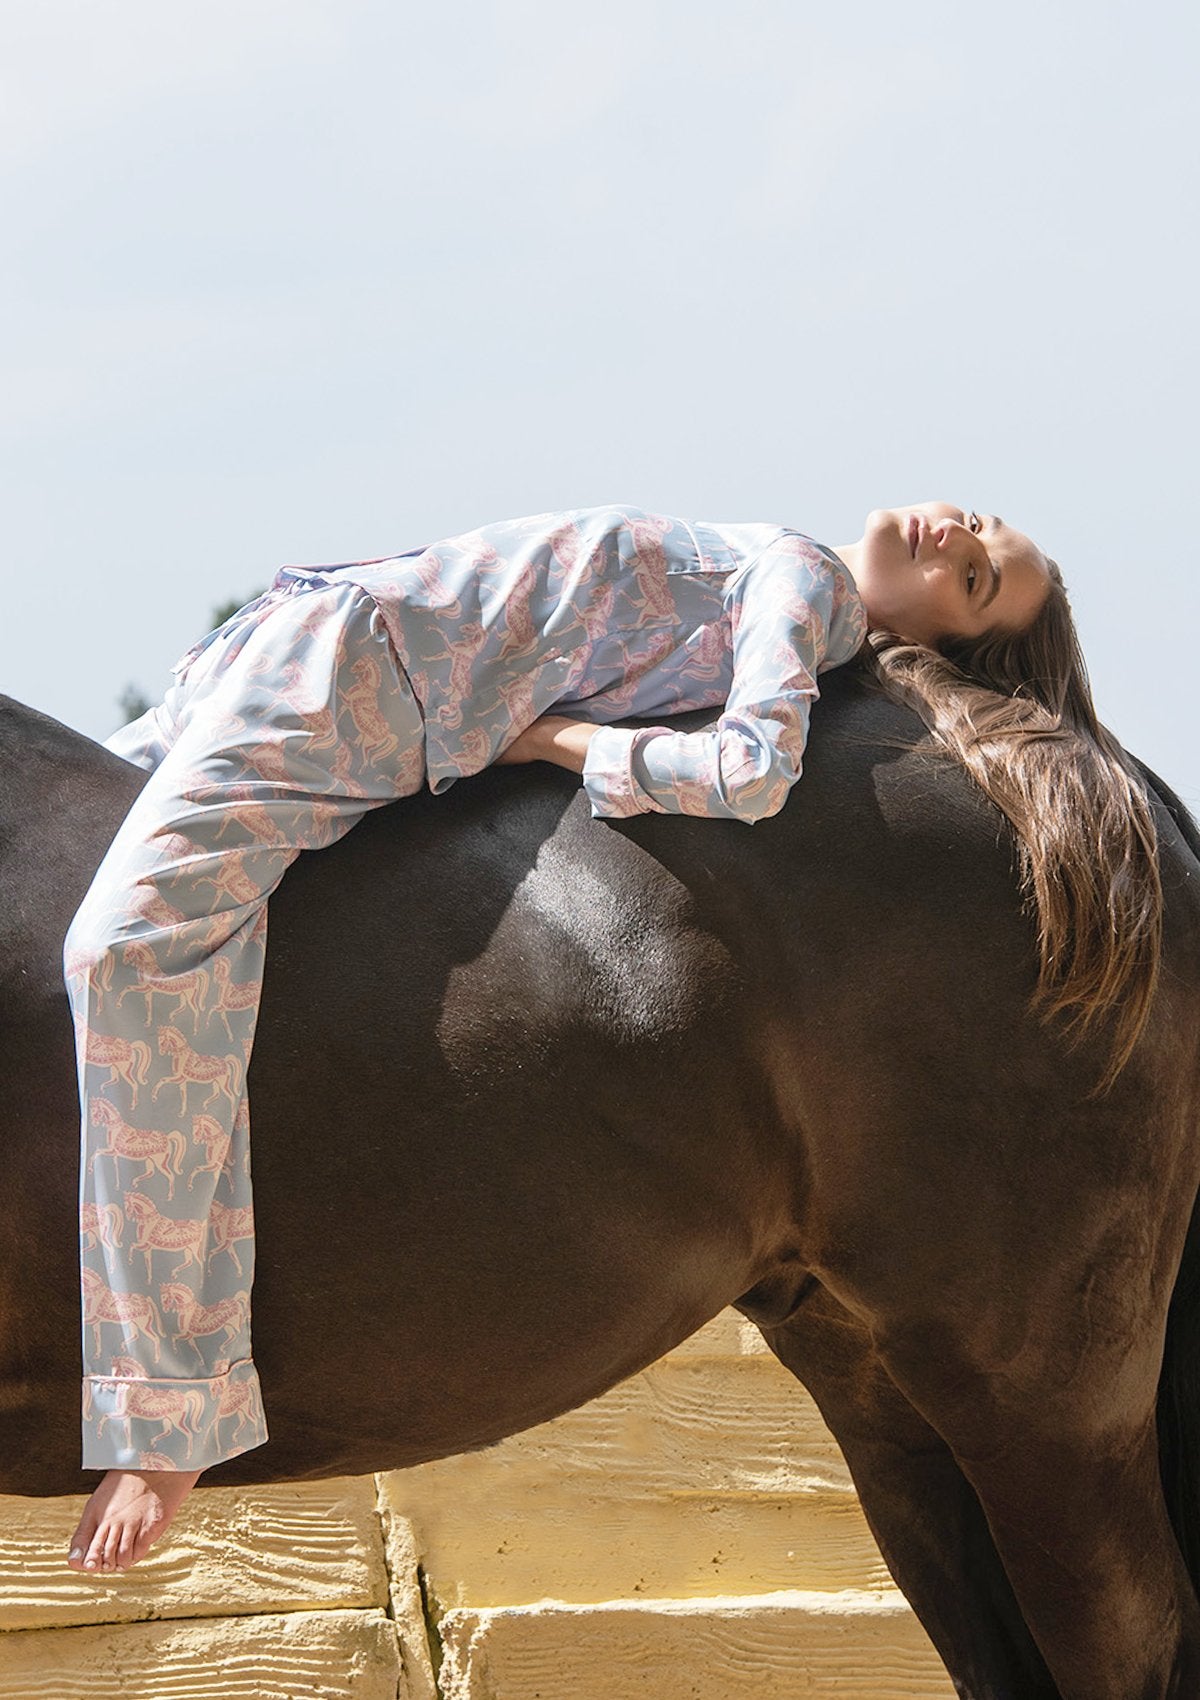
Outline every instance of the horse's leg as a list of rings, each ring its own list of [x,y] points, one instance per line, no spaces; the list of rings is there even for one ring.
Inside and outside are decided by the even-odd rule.
[[[819,1287],[787,1323],[761,1329],[769,1346],[811,1393],[846,1458],[865,1514],[889,1568],[939,1652],[963,1700],[1057,1700],[1058,1691],[1024,1623],[975,1494],[946,1445],[893,1382],[879,1360],[867,1328]]]
[[[1020,1609],[1065,1700],[1193,1700],[1200,1692],[1200,1610],[1170,1524],[1160,1481],[1156,1421],[1158,1335],[1150,1320],[1132,1345],[1121,1346],[1121,1326],[1104,1323],[1101,1300],[1085,1319],[1087,1330],[1108,1337],[1094,1353],[1080,1350],[1078,1299],[1073,1322],[1056,1338],[1030,1342],[1020,1361],[981,1371],[969,1327],[962,1340],[925,1326],[884,1332],[878,1343],[883,1366],[926,1419],[944,1437],[977,1494]]]

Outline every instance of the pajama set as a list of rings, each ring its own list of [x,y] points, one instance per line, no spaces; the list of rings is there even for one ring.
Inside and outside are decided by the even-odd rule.
[[[596,723],[582,778],[595,817],[657,811],[752,822],[778,811],[799,775],[818,672],[850,659],[866,636],[866,615],[847,569],[834,553],[794,530],[769,525],[692,523],[621,506],[540,515],[490,526],[385,560],[281,570],[270,588],[182,658],[164,702],[108,740],[108,746],[150,775],[112,844],[66,937],[64,967],[75,1022],[82,1119],[83,1467],[200,1470],[265,1442],[268,1433],[249,1341],[254,1249],[246,1082],[263,972],[269,895],[299,851],[334,843],[369,809],[429,786],[436,793],[489,765],[535,719],[552,711]],[[621,729],[610,722],[724,705],[711,730]]]

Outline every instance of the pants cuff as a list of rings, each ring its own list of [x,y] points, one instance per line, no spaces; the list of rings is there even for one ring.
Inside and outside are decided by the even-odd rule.
[[[83,1380],[83,1469],[156,1469],[188,1471],[203,1470],[265,1443],[268,1437],[258,1377],[251,1359],[235,1362],[224,1374],[211,1378],[191,1380],[86,1375]]]

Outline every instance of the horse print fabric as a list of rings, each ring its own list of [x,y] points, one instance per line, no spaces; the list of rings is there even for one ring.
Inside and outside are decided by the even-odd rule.
[[[299,851],[331,845],[371,808],[481,770],[538,716],[554,711],[602,723],[590,744],[583,779],[595,816],[667,811],[752,821],[777,810],[799,773],[818,671],[850,658],[865,636],[865,616],[844,566],[817,543],[780,527],[692,525],[635,510],[591,509],[508,522],[384,561],[281,571],[272,587],[186,654],[163,703],[108,740],[108,748],[148,771],[149,779],[114,839],[67,934],[63,966],[75,1024],[81,1111],[80,1237],[83,1308],[83,1468],[202,1470],[265,1442],[268,1432],[249,1339],[254,1237],[246,1083],[265,962],[268,898]],[[720,719],[706,732],[617,728],[608,721],[724,705]]]

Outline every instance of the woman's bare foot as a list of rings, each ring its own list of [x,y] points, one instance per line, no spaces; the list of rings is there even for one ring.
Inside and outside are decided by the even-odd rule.
[[[202,1472],[178,1472],[167,1470],[110,1470],[91,1495],[72,1539],[67,1563],[72,1569],[90,1572],[108,1572],[127,1569],[139,1561],[168,1526]]]

